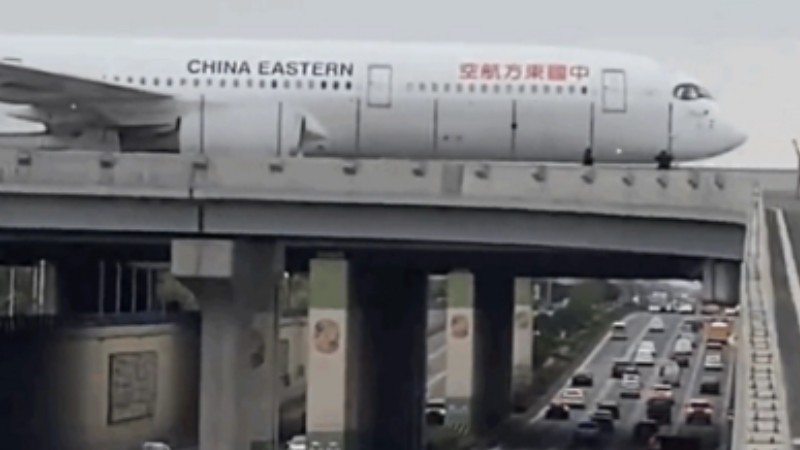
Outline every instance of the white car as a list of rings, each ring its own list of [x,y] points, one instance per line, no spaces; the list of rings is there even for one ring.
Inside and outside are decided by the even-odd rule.
[[[627,398],[639,398],[641,394],[640,392],[642,387],[640,375],[631,373],[625,373],[620,381],[620,397]]]
[[[717,353],[706,354],[704,365],[705,370],[713,371],[718,371],[723,369],[723,364],[721,355]]]
[[[655,363],[655,357],[654,352],[647,349],[640,349],[636,353],[634,360],[634,364],[642,366],[653,366]]]
[[[695,310],[693,305],[689,303],[682,303],[678,308],[678,313],[681,314],[693,314]]]
[[[560,402],[572,408],[586,408],[586,401],[584,392],[582,389],[574,388],[567,388],[562,391],[559,397]]]
[[[638,350],[647,350],[651,352],[655,352],[656,348],[654,342],[652,341],[647,340],[643,340],[638,346]]]
[[[652,304],[648,306],[647,311],[653,313],[658,313],[662,311],[662,309],[660,305],[658,305]]]
[[[665,328],[664,321],[659,317],[654,317],[650,322],[648,326],[649,331],[656,332],[663,332]]]
[[[304,435],[295,435],[287,444],[288,450],[307,450],[307,437]]]

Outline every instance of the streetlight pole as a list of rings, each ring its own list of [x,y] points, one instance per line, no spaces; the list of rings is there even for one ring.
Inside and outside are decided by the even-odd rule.
[[[792,141],[797,159],[796,185],[796,189],[795,196],[796,198],[800,198],[800,146],[798,143],[797,139],[792,139]]]

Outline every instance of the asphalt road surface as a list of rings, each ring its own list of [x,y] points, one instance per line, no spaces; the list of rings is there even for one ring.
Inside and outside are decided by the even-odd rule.
[[[647,313],[635,313],[627,318],[628,338],[624,340],[610,340],[607,335],[586,359],[576,372],[591,372],[594,377],[593,387],[584,388],[587,406],[585,410],[572,410],[570,419],[565,421],[549,420],[544,419],[544,410],[538,412],[524,431],[525,444],[500,447],[506,449],[549,449],[579,448],[572,444],[572,435],[577,423],[586,418],[594,411],[598,402],[606,400],[616,401],[620,406],[620,418],[615,421],[615,431],[612,439],[601,447],[611,449],[642,448],[631,443],[631,435],[634,425],[646,415],[646,400],[653,385],[659,383],[656,367],[670,356],[680,331],[680,324],[693,315],[658,314],[664,322],[665,328],[663,332],[649,332],[648,324],[654,315]],[[705,343],[700,332],[699,339],[688,368],[683,369],[680,387],[673,388],[675,403],[673,410],[673,425],[669,428],[663,425],[662,432],[676,431],[681,426],[681,432],[688,431],[702,436],[704,440],[714,441],[719,427],[720,420],[724,419],[723,402],[728,389],[728,368],[732,367],[732,350],[726,348],[723,355],[724,369],[713,373],[721,378],[723,392],[719,395],[699,395],[699,383],[705,373],[703,366],[705,351]],[[643,386],[641,399],[623,399],[619,397],[619,381],[611,377],[613,359],[621,357],[632,358],[637,347],[644,340],[653,341],[657,351],[656,366],[652,367],[640,367]],[[696,397],[708,398],[714,407],[714,424],[710,426],[684,425],[684,410],[689,400]]]
[[[798,319],[798,299],[793,298],[789,285],[790,278],[796,278],[798,273],[789,273],[788,258],[793,258],[796,266],[800,263],[800,210],[796,204],[795,208],[783,209],[787,236],[782,236],[775,210],[767,211],[768,244],[770,255],[770,268],[775,306],[776,331],[785,380],[797,380],[800,376],[800,360],[797,356],[796,344],[800,341],[800,323]],[[796,383],[788,382],[786,386],[789,425],[792,437],[800,436],[800,386]],[[794,448],[800,448],[800,443],[796,443]]]

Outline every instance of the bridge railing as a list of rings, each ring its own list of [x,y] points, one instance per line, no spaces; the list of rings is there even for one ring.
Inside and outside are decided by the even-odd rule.
[[[51,152],[0,150],[0,193],[139,197],[169,199],[327,202],[501,209],[505,208],[590,213],[746,223],[749,207],[744,201],[752,190],[752,180],[711,170],[697,169],[658,171],[648,168],[561,166],[523,163],[423,162],[393,160],[279,159],[225,156],[99,153],[88,151]]]
[[[786,399],[783,373],[775,326],[774,305],[771,287],[766,285],[763,279],[769,263],[765,210],[762,195],[758,192],[754,197],[755,212],[748,227],[744,263],[741,270],[741,308],[736,343],[738,350],[736,361],[736,389],[734,425],[731,448],[735,450],[790,449]]]

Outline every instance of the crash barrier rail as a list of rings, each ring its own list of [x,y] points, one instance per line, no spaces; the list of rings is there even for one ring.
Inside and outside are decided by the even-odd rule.
[[[770,262],[767,248],[766,217],[762,192],[756,191],[753,197],[754,212],[747,230],[745,260],[741,267],[740,316],[736,341],[738,352],[736,360],[736,390],[734,422],[731,448],[735,450],[781,450],[790,449],[786,399],[783,374],[776,333],[772,287],[766,285],[764,274]]]

